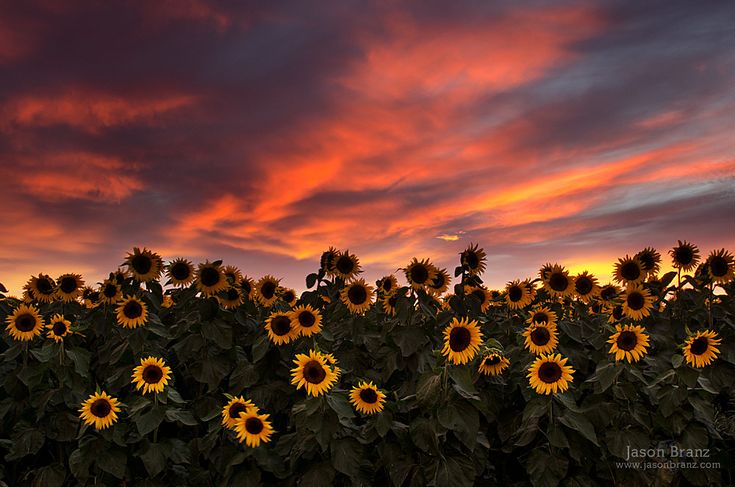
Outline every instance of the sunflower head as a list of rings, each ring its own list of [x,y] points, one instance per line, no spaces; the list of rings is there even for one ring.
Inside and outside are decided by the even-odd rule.
[[[44,322],[36,307],[32,305],[20,304],[6,319],[6,330],[14,340],[21,341],[29,341],[40,335],[44,326]]]
[[[368,310],[372,303],[373,294],[373,287],[367,284],[364,279],[358,279],[347,283],[340,293],[340,299],[345,306],[354,314],[361,314]]]
[[[558,343],[558,337],[556,325],[542,322],[536,322],[526,327],[522,335],[525,337],[524,344],[525,348],[537,355],[550,353],[554,351]]]
[[[684,344],[683,349],[684,356],[688,364],[694,367],[701,368],[711,364],[718,356],[720,352],[719,348],[721,341],[716,332],[711,329],[706,331],[700,331],[688,337]]]
[[[397,293],[393,294],[384,296],[382,300],[382,304],[383,310],[385,314],[392,317],[396,316],[396,308],[398,300],[401,296]]]
[[[240,414],[249,412],[255,408],[255,405],[250,401],[245,399],[241,396],[229,396],[230,398],[229,402],[224,406],[221,412],[222,419],[221,423],[224,428],[235,429],[235,422],[240,416]]]
[[[211,262],[207,261],[204,263],[200,263],[196,272],[196,285],[198,290],[205,296],[213,296],[222,291],[227,290],[230,286],[221,266],[216,262]]]
[[[486,252],[476,244],[470,244],[465,250],[460,253],[460,262],[470,275],[478,275],[484,273],[486,266]]]
[[[141,282],[145,282],[158,279],[162,270],[163,262],[160,255],[145,248],[141,249],[135,246],[132,253],[128,253],[125,263],[135,279]]]
[[[82,287],[81,298],[82,302],[87,309],[92,309],[97,306],[100,301],[100,295],[99,291],[89,286]]]
[[[528,370],[529,385],[539,394],[543,394],[547,395],[559,392],[565,392],[568,388],[573,379],[574,370],[571,366],[567,364],[568,359],[563,357],[559,354],[550,354],[538,356]]]
[[[617,282],[628,285],[640,283],[647,276],[640,259],[636,256],[631,257],[627,255],[623,258],[620,258],[614,267],[614,277]]]
[[[545,263],[539,270],[539,276],[543,284],[547,283],[550,277],[551,273],[553,269],[556,264],[549,263]]]
[[[311,350],[308,355],[302,354],[297,354],[294,363],[297,366],[291,370],[292,379],[291,383],[297,387],[297,389],[305,388],[308,394],[312,396],[319,396],[327,392],[335,383],[339,376],[340,372],[338,367],[329,365],[324,354]]]
[[[221,306],[226,309],[235,309],[244,303],[244,299],[242,291],[240,287],[236,286],[232,286],[218,295],[217,299]]]
[[[483,313],[487,311],[490,307],[493,299],[492,293],[493,292],[481,287],[466,286],[465,284],[464,289],[464,294],[469,297],[473,297],[479,300],[480,304],[480,311]]]
[[[65,316],[56,313],[51,319],[48,325],[46,325],[47,331],[47,337],[54,340],[57,343],[62,343],[64,339],[70,332],[71,322],[63,317]]]
[[[132,382],[138,390],[145,394],[150,392],[159,393],[163,391],[171,376],[171,369],[165,363],[163,359],[150,356],[141,360],[140,364],[133,369]]]
[[[279,288],[278,294],[279,294],[281,300],[290,306],[293,307],[296,303],[298,299],[298,296],[295,290],[290,288]]]
[[[678,240],[677,246],[670,250],[669,253],[672,259],[672,264],[674,268],[679,269],[685,272],[690,271],[696,267],[700,258],[699,250],[697,246],[685,241]]]
[[[223,272],[228,281],[231,286],[239,286],[243,278],[242,273],[238,267],[231,265],[227,265],[223,267]]]
[[[548,307],[542,306],[538,306],[532,310],[527,321],[528,325],[539,324],[545,324],[551,326],[556,326],[557,320],[557,314]]]
[[[623,296],[623,315],[633,320],[638,321],[645,317],[650,315],[655,300],[649,290],[640,285],[629,285]]]
[[[715,250],[711,252],[706,261],[706,265],[709,275],[713,282],[720,284],[726,284],[733,280],[735,273],[735,266],[732,254],[723,248],[724,249]]]
[[[393,274],[385,276],[376,282],[377,290],[380,293],[384,296],[392,295],[398,288],[398,284],[397,279]]]
[[[630,363],[639,361],[647,352],[649,344],[649,338],[642,326],[636,325],[626,325],[622,326],[618,324],[616,327],[616,333],[613,334],[608,341],[611,345],[609,352],[611,354],[615,354],[615,361],[627,360]]]
[[[122,293],[120,284],[114,279],[107,279],[100,284],[99,293],[99,299],[101,303],[108,304],[114,304],[122,298]]]
[[[178,287],[185,287],[190,285],[193,281],[195,277],[195,271],[193,265],[189,260],[182,258],[178,258],[169,263],[166,270],[166,274],[171,284]]]
[[[322,317],[319,311],[315,309],[310,305],[302,305],[293,309],[290,315],[292,324],[299,335],[306,336],[310,336],[319,333],[321,330]]]
[[[621,292],[620,288],[614,284],[608,283],[600,288],[598,296],[599,300],[605,305],[611,305]]]
[[[299,333],[297,326],[294,325],[291,313],[281,312],[272,312],[266,321],[265,328],[268,334],[269,339],[276,345],[282,345],[290,342],[298,337]]]
[[[333,267],[335,262],[339,256],[339,252],[334,246],[330,246],[328,250],[322,253],[320,260],[320,267],[326,275],[333,276]]]
[[[499,352],[490,352],[485,355],[480,363],[478,370],[482,374],[490,376],[496,376],[502,374],[504,370],[508,368],[510,364],[509,359],[505,357]]]
[[[421,260],[421,261],[414,257],[407,267],[404,270],[405,275],[408,282],[412,288],[418,290],[423,289],[431,284],[436,276],[437,271],[436,267],[432,265],[428,259]]]
[[[255,291],[256,287],[255,283],[252,278],[247,276],[243,276],[242,281],[241,279],[240,286],[244,296],[251,302],[255,296]]]
[[[544,282],[544,287],[550,296],[562,298],[569,296],[574,292],[574,288],[573,281],[570,277],[567,270],[563,267],[555,263],[546,273],[547,278]]]
[[[586,271],[585,271],[574,278],[574,292],[579,299],[585,303],[589,303],[591,299],[599,295],[600,288],[595,277]]]
[[[330,273],[344,280],[348,280],[354,277],[361,272],[359,261],[355,254],[350,254],[348,250],[338,253],[332,262],[330,269]]]
[[[435,275],[431,282],[428,285],[427,289],[432,295],[439,296],[445,292],[448,288],[451,282],[451,278],[449,274],[446,269],[442,268],[435,268]]]
[[[444,330],[444,345],[442,350],[442,354],[447,357],[448,361],[456,365],[466,364],[474,358],[478,351],[483,337],[477,321],[473,320],[469,321],[467,317],[460,319],[454,318]]]
[[[120,301],[117,306],[116,313],[118,324],[126,328],[132,329],[143,325],[146,323],[148,310],[147,309],[147,305],[141,300],[133,295]]]
[[[245,442],[248,447],[256,448],[262,443],[268,443],[273,432],[272,424],[268,420],[269,414],[259,414],[259,410],[255,407],[241,414],[235,421],[234,429],[240,442]]]
[[[43,303],[49,303],[53,301],[56,295],[56,282],[48,275],[44,274],[40,274],[37,276],[32,276],[26,285],[26,289],[27,289],[31,298]]]
[[[660,253],[652,247],[646,247],[638,253],[636,255],[641,264],[644,271],[648,276],[653,276],[657,275],[660,269],[661,257]]]
[[[372,382],[366,382],[362,381],[356,386],[351,389],[350,396],[350,401],[358,412],[365,414],[374,414],[383,411],[386,395],[378,389]]]
[[[255,289],[255,295],[260,304],[265,307],[270,307],[275,303],[278,298],[277,292],[280,280],[270,275],[265,275],[257,283]]]
[[[80,413],[80,417],[86,425],[94,426],[96,430],[102,430],[107,428],[116,422],[118,418],[117,414],[120,410],[119,401],[115,398],[103,391],[92,395],[81,404]]]
[[[533,296],[529,289],[528,283],[516,280],[508,283],[505,289],[505,297],[508,308],[513,309],[522,309],[531,303],[533,299]]]

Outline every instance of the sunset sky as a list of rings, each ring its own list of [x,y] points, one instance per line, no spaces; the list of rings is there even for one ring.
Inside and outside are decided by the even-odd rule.
[[[296,1],[247,3],[194,0],[108,2],[0,1],[0,281],[16,294],[32,273],[80,272],[91,285],[118,266],[132,246],[148,246],[168,260],[182,255],[196,261],[222,259],[256,278],[268,272],[284,279],[283,283],[302,290],[304,275],[317,269],[319,253],[330,245],[356,253],[371,280],[406,264],[414,255],[453,270],[459,252],[471,242],[479,242],[489,254],[487,281],[491,287],[533,275],[546,261],[557,261],[577,272],[587,268],[606,281],[615,258],[652,245],[664,253],[682,238],[698,244],[705,254],[715,247],[735,248],[735,7],[732,2],[530,2],[436,1],[418,2]]]

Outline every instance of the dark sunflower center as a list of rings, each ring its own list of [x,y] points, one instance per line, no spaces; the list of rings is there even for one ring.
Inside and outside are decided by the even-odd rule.
[[[252,290],[252,288],[250,282],[246,280],[245,280],[241,282],[241,287],[246,295],[249,295]]]
[[[366,403],[371,404],[378,402],[378,396],[375,390],[371,388],[365,388],[360,391],[359,395],[361,400]]]
[[[295,294],[289,290],[282,295],[282,299],[286,302],[289,303],[295,300]]]
[[[97,301],[99,298],[99,292],[95,292],[97,291],[93,292],[90,292],[87,297],[89,300],[93,301]]]
[[[471,294],[475,296],[479,299],[481,304],[484,304],[486,299],[486,295],[484,291],[480,289],[475,289]]]
[[[112,298],[116,296],[117,292],[117,288],[115,285],[111,284],[106,284],[103,290],[103,293],[106,298]]]
[[[270,299],[274,296],[276,289],[276,285],[275,283],[271,281],[267,281],[262,285],[261,290],[261,295],[266,299]]]
[[[236,403],[229,407],[228,413],[231,419],[232,418],[239,418],[240,413],[242,412],[246,412],[247,408],[245,404],[240,403]]]
[[[142,306],[136,301],[130,301],[125,304],[123,309],[123,313],[126,318],[133,319],[138,318],[142,316],[143,310]]]
[[[568,278],[565,274],[558,272],[552,272],[549,278],[549,285],[553,291],[561,292],[566,291],[569,286],[569,282]]]
[[[432,287],[438,289],[442,288],[445,284],[445,277],[442,273],[438,273],[434,279],[432,281]]]
[[[489,366],[495,365],[499,363],[500,363],[501,360],[499,356],[494,355],[490,357],[485,359],[484,364],[484,365]]]
[[[312,360],[303,365],[303,375],[305,380],[310,383],[315,384],[319,384],[324,381],[326,376],[326,372],[320,362],[316,360]]]
[[[281,315],[274,317],[271,323],[271,330],[275,335],[280,336],[287,335],[291,330],[291,321],[289,317]]]
[[[182,262],[177,262],[172,265],[170,269],[171,276],[175,279],[180,280],[185,280],[189,278],[191,274],[191,269],[186,263]]]
[[[584,296],[588,294],[593,290],[593,284],[590,278],[585,277],[581,277],[576,280],[575,285],[575,289],[577,293]]]
[[[51,294],[53,291],[53,284],[46,278],[39,278],[37,282],[37,290],[43,294]]]
[[[36,325],[36,318],[31,314],[26,313],[16,317],[15,325],[18,330],[22,332],[28,332],[33,330]]]
[[[623,264],[620,268],[620,273],[622,277],[626,280],[630,281],[637,280],[641,274],[641,270],[637,263],[632,261],[630,261]]]
[[[622,331],[619,335],[616,342],[617,346],[620,350],[627,351],[633,350],[636,346],[638,341],[637,336],[634,332],[628,331]]]
[[[392,296],[388,299],[388,303],[391,308],[395,308],[397,303],[398,297],[399,296]]]
[[[66,276],[61,279],[59,283],[59,287],[63,293],[71,293],[77,289],[77,282],[75,278],[70,276]]]
[[[315,315],[309,311],[301,311],[298,316],[298,321],[301,327],[305,328],[309,328],[315,325],[316,319]]]
[[[549,319],[547,314],[544,312],[537,312],[533,315],[532,322],[539,323],[548,323]]]
[[[216,268],[212,267],[204,267],[200,273],[200,280],[203,285],[209,287],[216,285],[220,280],[220,272]]]
[[[336,269],[341,273],[346,275],[352,273],[354,269],[355,265],[352,259],[348,255],[343,255],[338,258],[335,264]]]
[[[138,254],[133,257],[131,263],[133,268],[137,273],[142,275],[146,274],[152,269],[153,263],[151,259],[146,255],[142,254]]]
[[[511,302],[516,302],[520,301],[523,295],[523,290],[518,286],[512,286],[508,291],[508,295]]]
[[[356,305],[360,305],[366,302],[368,296],[366,290],[363,286],[359,285],[352,285],[348,290],[347,294],[348,298],[351,303]]]
[[[423,284],[428,280],[429,276],[429,271],[424,265],[420,264],[415,264],[411,269],[409,273],[412,281],[418,284]]]
[[[533,343],[537,346],[542,346],[546,345],[549,341],[551,336],[547,328],[543,327],[538,327],[533,330],[530,334],[530,338]]]
[[[252,417],[245,420],[245,429],[249,434],[256,435],[262,432],[264,428],[263,422],[258,418]]]
[[[470,251],[466,251],[463,256],[463,260],[470,269],[476,269],[479,265],[479,259],[477,253]]]
[[[681,265],[688,265],[692,263],[694,256],[692,249],[688,247],[678,247],[674,252],[674,260]]]
[[[623,315],[623,307],[619,305],[616,305],[613,309],[612,314],[613,318],[617,320],[621,319]]]
[[[655,266],[655,260],[653,255],[647,252],[638,255],[638,257],[641,262],[643,268],[647,271],[652,271]]]
[[[546,383],[555,383],[561,378],[562,374],[562,369],[557,363],[553,362],[544,362],[539,368],[538,375],[540,380]]]
[[[234,301],[238,300],[239,296],[238,292],[236,288],[231,288],[226,291],[226,299],[230,301]]]
[[[690,346],[690,352],[695,355],[700,355],[704,354],[707,350],[709,345],[708,339],[705,337],[700,337],[694,340],[693,340]]]
[[[62,321],[57,321],[53,323],[52,330],[53,334],[57,336],[62,336],[66,333],[67,329],[67,328],[66,324]]]
[[[95,416],[100,418],[104,418],[108,416],[112,410],[111,404],[108,400],[104,399],[97,399],[91,404],[90,409],[91,414]]]
[[[721,277],[725,276],[728,272],[728,263],[723,257],[717,256],[712,256],[709,261],[710,271],[714,277]]]
[[[644,296],[639,292],[635,291],[630,293],[627,297],[627,301],[628,307],[633,310],[637,311],[643,308],[645,303]]]
[[[451,330],[449,340],[449,344],[452,351],[457,352],[461,352],[467,349],[471,342],[471,333],[467,328],[463,327],[456,327]]]
[[[146,383],[151,384],[156,384],[160,382],[163,376],[163,371],[160,366],[154,365],[149,365],[145,367],[142,373],[142,378]]]
[[[385,292],[389,292],[392,290],[393,284],[392,286],[392,282],[390,279],[386,279],[381,283],[382,288]]]
[[[602,288],[600,295],[602,299],[608,301],[612,299],[616,296],[616,292],[614,287],[610,286],[609,286]]]

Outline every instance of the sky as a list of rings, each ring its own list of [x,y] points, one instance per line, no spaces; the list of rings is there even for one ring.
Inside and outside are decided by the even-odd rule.
[[[694,242],[705,254],[714,248],[735,249],[735,6],[732,2],[638,1],[583,2],[393,1],[248,2],[192,0],[104,2],[92,1],[0,1],[0,281],[16,294],[31,274],[80,272],[91,285],[116,268],[134,246],[147,246],[167,259],[224,260],[256,278],[268,273],[283,278],[283,284],[303,290],[305,275],[318,269],[319,254],[331,245],[357,254],[369,280],[404,266],[415,256],[454,270],[460,250],[475,241],[489,253],[486,283],[497,288],[512,279],[530,277],[546,262],[560,262],[575,272],[588,269],[606,282],[616,258],[652,245],[664,254],[680,239]]]

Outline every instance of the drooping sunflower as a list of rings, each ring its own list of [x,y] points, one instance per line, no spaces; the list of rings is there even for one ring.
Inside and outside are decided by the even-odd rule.
[[[574,369],[569,365],[567,365],[568,358],[564,358],[559,354],[548,354],[537,357],[528,371],[528,375],[530,386],[539,394],[543,394],[547,395],[559,392],[565,392],[568,388],[573,379]]]
[[[612,305],[614,301],[618,296],[621,292],[620,288],[614,284],[608,283],[600,288],[599,292],[598,297],[600,301],[603,305],[608,306]]]
[[[497,352],[492,352],[485,355],[480,363],[478,370],[481,374],[496,376],[502,374],[504,370],[508,368],[510,364],[509,359]]]
[[[102,430],[108,428],[118,420],[117,414],[120,410],[119,401],[115,398],[102,391],[101,393],[97,392],[91,396],[81,404],[80,413],[80,417],[88,426],[94,426],[96,430]]]
[[[99,289],[100,302],[107,304],[114,304],[122,298],[122,294],[121,287],[114,279],[106,279],[101,285]]]
[[[385,398],[385,394],[378,389],[372,382],[361,381],[358,385],[352,388],[350,394],[350,401],[358,412],[365,414],[372,414],[381,412],[384,408]]]
[[[171,376],[171,369],[165,363],[163,359],[150,356],[141,360],[140,364],[133,369],[132,382],[136,387],[137,390],[142,390],[143,395],[151,392],[162,393]]]
[[[244,297],[246,297],[251,302],[255,296],[255,283],[252,278],[244,275],[240,283],[240,286],[243,292]]]
[[[579,299],[585,303],[589,303],[591,299],[599,295],[600,288],[595,277],[586,271],[576,276],[574,279],[574,292]]]
[[[696,267],[700,259],[699,250],[697,246],[686,241],[678,240],[677,246],[670,250],[669,253],[672,258],[672,263],[673,267],[682,271],[686,272],[690,271]]]
[[[326,276],[333,277],[333,265],[335,261],[339,255],[339,251],[334,247],[330,246],[328,250],[322,253],[320,257],[320,267],[324,272]]]
[[[638,321],[645,317],[649,316],[655,300],[649,290],[640,285],[629,285],[623,296],[623,314],[629,318]]]
[[[319,396],[327,392],[334,385],[338,378],[339,374],[337,366],[329,366],[324,355],[311,349],[309,355],[301,354],[297,354],[294,363],[297,366],[291,370],[292,379],[291,382],[298,389],[304,387],[309,395],[314,396]]]
[[[640,283],[646,277],[646,273],[641,262],[637,256],[631,257],[627,255],[623,258],[620,258],[614,267],[614,279],[619,283],[628,285]]]
[[[437,269],[426,259],[420,261],[414,257],[407,267],[403,269],[408,282],[413,289],[420,290],[431,284],[436,276]]]
[[[57,280],[56,294],[57,298],[65,302],[70,302],[76,300],[81,294],[84,283],[80,274],[67,273],[61,275]]]
[[[687,364],[697,368],[701,368],[711,364],[718,356],[721,351],[717,347],[721,344],[721,340],[716,332],[711,329],[706,331],[700,331],[688,337],[685,342],[683,347],[683,351]]]
[[[483,273],[486,268],[486,252],[476,244],[471,243],[465,250],[460,253],[460,262],[462,266],[466,268],[467,272],[471,275],[478,275]]]
[[[81,298],[82,304],[88,309],[92,309],[99,304],[100,295],[98,291],[89,286],[82,287]]]
[[[660,269],[661,256],[659,252],[652,247],[647,247],[635,255],[640,262],[645,273],[650,277],[656,276]]]
[[[311,305],[302,305],[293,309],[291,313],[291,318],[292,324],[295,328],[298,334],[304,336],[310,336],[320,332],[322,319],[320,312],[317,310],[313,309]]]
[[[279,288],[278,292],[280,299],[291,307],[295,305],[298,299],[298,296],[294,290],[290,288]]]
[[[541,306],[537,306],[530,314],[527,323],[530,325],[537,323],[545,324],[551,326],[556,326],[557,322],[557,314],[548,307]]]
[[[396,307],[399,296],[398,294],[390,294],[392,295],[387,295],[383,297],[382,304],[383,310],[387,316],[388,315],[392,317],[396,316]]]
[[[135,246],[132,253],[127,254],[125,262],[129,270],[135,279],[141,282],[145,282],[158,279],[162,270],[163,264],[160,255],[145,248],[141,249]]]
[[[733,280],[735,273],[735,266],[732,254],[723,248],[718,250],[713,250],[707,258],[706,263],[709,275],[713,282],[720,284],[726,284]]]
[[[373,288],[366,283],[364,279],[359,279],[349,283],[341,290],[340,299],[351,312],[355,314],[361,314],[371,307],[373,295]]]
[[[244,303],[244,299],[241,288],[236,286],[230,287],[220,295],[217,296],[217,299],[221,306],[226,309],[234,309],[243,304]]]
[[[167,267],[166,274],[171,284],[178,287],[187,287],[192,283],[195,277],[195,271],[193,265],[189,260],[183,258],[179,258],[170,262]]]
[[[71,323],[69,320],[65,319],[63,315],[59,314],[55,314],[51,319],[48,325],[46,325],[47,330],[47,337],[54,340],[57,343],[62,343],[70,331]]]
[[[516,280],[508,283],[505,289],[505,297],[506,303],[509,309],[521,309],[532,303],[533,297],[529,290],[527,284],[518,280]]]
[[[228,289],[230,285],[220,265],[206,261],[205,263],[200,263],[196,272],[196,288],[205,296],[213,296],[222,291]]]
[[[43,303],[49,303],[54,300],[56,293],[56,283],[51,277],[45,274],[40,274],[37,276],[32,276],[28,282],[27,287],[32,298]]]
[[[273,428],[269,420],[269,414],[260,414],[256,407],[251,409],[243,413],[236,419],[234,429],[237,434],[237,437],[240,443],[245,442],[248,447],[258,447],[262,443],[268,443],[273,432]]]
[[[377,287],[377,291],[382,293],[385,297],[392,294],[398,289],[398,284],[397,279],[393,274],[385,276],[376,282]]]
[[[122,268],[118,268],[117,271],[111,272],[109,276],[109,279],[113,280],[119,284],[123,284],[129,277],[129,272]]]
[[[348,249],[346,251],[339,253],[333,261],[330,269],[332,274],[344,280],[349,280],[361,272],[360,267],[359,260],[354,254],[350,254]]]
[[[224,428],[235,429],[235,421],[239,418],[241,413],[246,413],[255,408],[255,405],[250,400],[246,400],[241,396],[227,396],[231,399],[223,408],[221,412],[222,419],[221,423]]]
[[[222,268],[224,274],[231,286],[239,286],[243,278],[242,273],[238,267],[231,265],[227,265]]]
[[[553,269],[556,264],[549,263],[545,263],[539,270],[539,276],[541,280],[544,284],[548,282],[550,276]]]
[[[478,352],[483,336],[478,324],[475,320],[469,320],[466,317],[461,319],[455,318],[450,323],[444,330],[444,345],[442,350],[442,354],[447,357],[450,362],[456,365],[461,365],[467,363],[473,359]]]
[[[484,288],[480,287],[468,286],[464,286],[464,292],[466,296],[471,295],[479,299],[480,303],[480,311],[484,313],[489,309],[492,303],[492,292]]]
[[[551,325],[547,323],[542,323],[536,322],[526,327],[523,333],[525,338],[524,345],[529,351],[537,355],[544,354],[548,354],[554,351],[558,343],[558,335],[556,325]]]
[[[446,269],[442,268],[435,268],[436,273],[434,278],[429,282],[427,289],[431,294],[438,296],[444,293],[448,288],[450,284],[451,280],[450,276]]]
[[[612,324],[616,323],[621,320],[625,316],[623,310],[623,306],[619,304],[613,304],[609,309],[609,314],[608,323]]]
[[[147,319],[147,305],[141,300],[133,295],[120,301],[117,306],[116,313],[118,324],[126,328],[134,329],[145,324]]]
[[[45,322],[34,305],[20,304],[6,319],[6,330],[14,340],[21,341],[30,341],[35,337],[40,335]]]
[[[257,283],[255,289],[255,295],[260,304],[265,307],[270,307],[278,299],[277,292],[280,280],[270,275],[265,275]]]
[[[269,339],[276,345],[282,345],[290,342],[298,337],[298,329],[293,323],[291,314],[286,312],[272,312],[266,320],[265,328],[267,331]]]
[[[642,326],[638,325],[622,325],[617,324],[616,327],[616,333],[613,334],[608,341],[611,345],[609,352],[611,354],[615,354],[615,361],[627,360],[630,363],[639,361],[647,352],[649,344],[649,337]]]
[[[567,270],[562,266],[555,264],[546,272],[547,279],[544,282],[544,287],[551,297],[556,297],[563,298],[571,295],[574,291],[573,281],[570,277]]]

